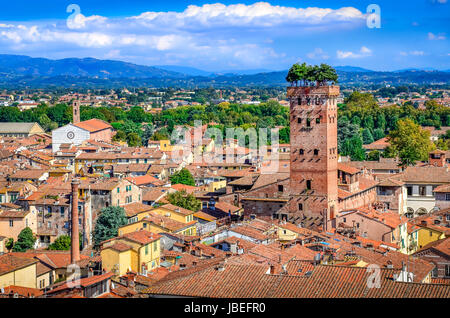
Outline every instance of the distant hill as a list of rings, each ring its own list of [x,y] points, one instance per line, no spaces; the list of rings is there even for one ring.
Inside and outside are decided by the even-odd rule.
[[[262,73],[269,73],[274,72],[273,70],[265,69],[249,69],[245,70],[232,70],[220,71],[214,72],[214,75],[217,76],[227,76],[246,75],[252,75]]]
[[[141,86],[152,87],[166,87],[170,86],[185,87],[208,87],[253,86],[287,86],[285,78],[288,71],[257,72],[262,70],[232,71],[241,73],[211,73],[191,67],[175,66],[143,66],[119,61],[101,60],[91,58],[79,59],[74,58],[55,60],[14,55],[0,55],[0,88],[6,88],[11,89],[28,87],[32,88],[55,87],[89,87],[96,88],[137,87]],[[339,83],[344,86],[391,85],[420,84],[450,84],[450,72],[429,70],[407,70],[392,72],[379,72],[351,66],[337,66],[336,68],[339,78]]]
[[[434,68],[429,67],[425,67],[423,68],[410,68],[402,69],[394,71],[392,72],[399,72],[416,71],[440,71]]]
[[[337,70],[335,71],[350,72],[374,72],[371,70],[359,67],[351,66],[335,66],[337,67],[333,67]]]
[[[210,76],[214,73],[191,67],[180,66],[174,65],[163,65],[159,66],[153,66],[156,68],[179,73],[190,76]]]
[[[108,78],[129,77],[131,78],[172,77],[179,78],[185,76],[179,73],[148,66],[143,66],[119,61],[105,60],[100,60],[92,58],[84,58],[82,59],[72,58],[57,60],[53,60],[42,58],[32,58],[27,56],[13,55],[0,55],[0,73],[16,76],[78,76]]]

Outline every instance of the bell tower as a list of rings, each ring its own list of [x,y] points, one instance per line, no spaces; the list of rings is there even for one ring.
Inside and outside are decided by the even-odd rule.
[[[80,102],[77,100],[76,99],[73,103],[73,124],[79,123],[80,121]]]
[[[340,91],[338,86],[324,86],[287,87],[287,95],[290,101],[290,137],[291,141],[290,170],[290,190],[291,198],[289,206],[289,215],[318,216],[322,215],[323,219],[329,221],[335,217],[338,203],[337,166],[337,99]]]

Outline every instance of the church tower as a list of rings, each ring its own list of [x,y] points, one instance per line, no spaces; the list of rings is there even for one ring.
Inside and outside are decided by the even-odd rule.
[[[76,99],[73,103],[73,124],[79,123],[80,121],[80,102],[77,100]]]
[[[290,165],[290,188],[291,200],[289,204],[289,215],[294,216],[322,216],[327,223],[335,217],[338,203],[337,166],[338,153],[337,148],[337,98],[339,94],[339,86],[288,87],[287,94],[290,101],[290,142],[291,146]]]

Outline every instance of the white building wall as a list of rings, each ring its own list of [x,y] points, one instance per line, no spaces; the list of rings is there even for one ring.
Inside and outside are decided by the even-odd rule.
[[[79,145],[84,141],[90,139],[90,132],[84,129],[75,126],[70,124],[63,126],[52,131],[52,149],[54,153],[59,150],[61,144],[70,143],[68,144]],[[72,137],[74,138],[69,138]]]

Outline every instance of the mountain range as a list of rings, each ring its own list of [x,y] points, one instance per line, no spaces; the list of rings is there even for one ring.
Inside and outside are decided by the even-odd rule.
[[[11,88],[29,87],[33,88],[53,86],[64,87],[76,86],[87,87],[148,86],[152,87],[171,86],[203,87],[214,86],[281,86],[286,85],[285,78],[288,70],[278,71],[272,71],[264,69],[223,71],[211,72],[191,67],[167,65],[157,66],[145,66],[119,61],[88,58],[79,59],[73,58],[54,60],[17,55],[0,55],[0,87]],[[339,82],[350,86],[365,84],[430,84],[435,83],[450,84],[450,73],[446,71],[440,71],[429,69],[408,69],[391,72],[381,72],[353,66],[336,66],[335,68],[339,76]]]

